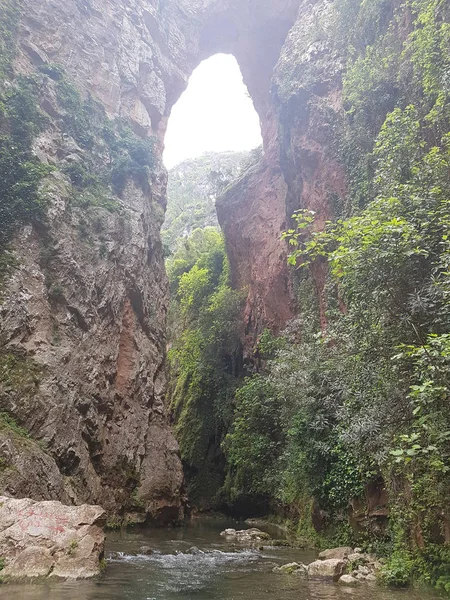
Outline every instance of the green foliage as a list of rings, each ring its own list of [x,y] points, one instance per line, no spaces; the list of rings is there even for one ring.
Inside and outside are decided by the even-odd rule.
[[[78,541],[76,540],[72,540],[70,543],[69,547],[67,552],[69,556],[73,556],[75,554],[78,547]]]
[[[42,164],[28,152],[22,149],[8,138],[0,138],[0,177],[2,181],[2,193],[0,197],[0,218],[2,225],[0,232],[0,251],[5,251],[10,240],[17,229],[24,225],[41,221],[45,218],[45,200],[41,194],[39,186],[42,180],[51,171],[48,167]]]
[[[172,300],[170,315],[170,336],[172,346],[169,352],[170,370],[170,379],[172,383],[171,406],[175,421],[175,428],[180,445],[181,455],[187,471],[191,497],[195,501],[216,504],[219,498],[218,494],[224,479],[224,464],[221,443],[231,420],[233,393],[237,382],[236,377],[239,367],[239,318],[241,307],[241,295],[229,288],[228,275],[228,265],[222,236],[213,228],[194,231],[168,262],[168,271],[171,284]]]
[[[154,165],[154,138],[138,138],[128,127],[121,125],[118,133],[113,140],[110,141],[111,157],[111,181],[113,188],[119,196],[123,193],[126,183],[130,177],[145,191],[149,191],[149,176]]]
[[[0,81],[6,77],[9,73],[10,67],[16,51],[16,42],[15,37],[17,31],[21,2],[17,0],[0,0]]]
[[[283,338],[275,336],[269,329],[265,329],[261,335],[258,342],[257,349],[257,353],[263,358],[267,359],[274,358],[276,352],[282,349],[284,344]]]
[[[281,416],[279,408],[279,399],[271,383],[264,377],[257,375],[247,379],[237,392],[235,398],[235,408],[233,424],[224,441],[224,447],[229,468],[226,484],[226,489],[231,501],[235,501],[243,497],[249,497],[255,499],[274,496],[276,492],[277,474],[276,464],[283,449],[286,435],[281,423]]]
[[[246,152],[234,152],[214,153],[207,153],[196,159],[184,161],[170,170],[167,193],[168,200],[166,217],[162,231],[162,238],[170,253],[175,251],[196,228],[218,227],[215,205],[216,199],[227,185],[238,175],[248,155]]]
[[[64,70],[55,66],[43,70],[51,79],[55,79],[55,73],[58,73],[55,88],[59,105],[65,112],[63,118],[65,131],[74,138],[81,148],[88,150],[92,150],[95,143],[95,130],[102,118],[102,109],[89,98],[85,103],[76,88],[67,78],[64,74]]]
[[[13,265],[13,259],[8,250],[9,243],[17,230],[24,225],[42,223],[45,219],[46,200],[41,191],[41,182],[51,171],[50,167],[41,163],[32,153],[31,146],[33,139],[45,126],[47,121],[38,107],[39,86],[33,78],[21,77],[0,94],[0,177],[1,183],[0,206],[0,220],[2,224],[0,232],[0,278],[8,273]]]
[[[75,206],[86,209],[92,207],[103,208],[110,212],[120,212],[122,208],[121,204],[117,200],[111,193],[104,178],[94,174],[94,165],[87,166],[85,163],[75,162],[67,165],[63,168],[63,172],[70,177],[73,188],[73,192],[70,200],[71,206]]]
[[[412,580],[413,562],[412,556],[407,551],[398,550],[391,555],[387,564],[383,566],[380,576],[381,581],[385,584],[392,587],[405,587],[409,586]]]
[[[102,142],[106,147],[100,150],[109,154],[107,164],[72,163],[66,167],[67,173],[76,187],[90,191],[89,195],[84,194],[85,202],[95,198],[107,196],[107,187],[111,186],[116,195],[121,196],[129,179],[133,179],[145,192],[149,191],[149,177],[154,164],[154,138],[142,138],[134,134],[128,125],[121,121],[111,122],[106,115],[103,107],[90,96],[84,99],[75,87],[68,79],[63,69],[57,65],[46,65],[40,70],[54,80],[58,103],[64,111],[64,127],[66,132],[74,138],[81,148],[91,151]],[[106,200],[102,203],[97,201],[98,205],[111,209],[118,208]]]
[[[13,392],[18,393],[22,396],[31,396],[36,393],[36,389],[42,376],[42,368],[33,361],[16,354],[0,352],[0,399],[7,396]]]
[[[14,434],[23,438],[29,439],[30,435],[28,431],[22,427],[20,427],[14,419],[8,414],[4,412],[0,412],[0,429],[5,429],[9,430],[14,433]]]
[[[390,525],[393,532],[393,551],[381,575],[387,585],[406,586],[414,578],[446,590],[449,571],[448,546],[443,545],[448,514],[450,454],[449,387],[449,259],[450,209],[449,95],[448,78],[449,12],[447,4],[438,0],[425,0],[403,4],[385,26],[380,20],[370,39],[363,32],[349,33],[355,43],[349,55],[344,90],[348,111],[346,124],[340,132],[341,149],[352,150],[351,160],[346,161],[354,199],[348,213],[318,232],[313,212],[302,210],[293,215],[294,226],[283,235],[292,249],[289,262],[303,273],[326,260],[330,268],[327,295],[328,328],[323,339],[320,373],[329,365],[327,381],[333,402],[326,405],[322,420],[332,426],[336,442],[322,429],[320,440],[329,444],[325,463],[313,462],[314,472],[308,471],[312,455],[305,459],[305,426],[301,425],[290,452],[297,455],[298,466],[291,477],[291,490],[299,480],[324,508],[344,508],[346,497],[360,496],[366,484],[382,475],[390,497]],[[358,4],[360,11],[370,3],[342,0],[337,5],[348,10]],[[413,26],[405,32],[403,11],[410,11]],[[311,391],[313,398],[319,399],[324,387],[324,380]],[[314,471],[321,473],[322,486],[315,484]],[[355,161],[356,148],[362,157]]]

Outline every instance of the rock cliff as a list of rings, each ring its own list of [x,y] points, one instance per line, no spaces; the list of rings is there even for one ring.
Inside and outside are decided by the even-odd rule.
[[[323,221],[332,215],[332,199],[341,198],[346,188],[342,171],[329,152],[327,131],[334,114],[341,110],[339,58],[326,36],[328,0],[245,0],[164,1],[160,0],[21,0],[18,5],[2,0],[9,19],[3,16],[2,26],[12,32],[16,50],[2,88],[5,96],[30,85],[42,119],[32,138],[32,154],[51,167],[41,187],[47,204],[48,219],[17,230],[12,244],[17,266],[4,284],[1,312],[1,354],[0,403],[4,422],[0,430],[0,455],[3,462],[2,491],[12,495],[102,504],[111,513],[127,514],[131,520],[179,518],[182,512],[182,473],[177,448],[165,414],[165,319],[169,299],[159,231],[164,217],[167,176],[161,161],[165,130],[171,109],[186,86],[191,72],[202,60],[218,52],[232,53],[237,59],[261,121],[264,155],[218,203],[219,220],[224,230],[234,286],[249,289],[244,317],[249,348],[265,325],[279,331],[295,311],[286,260],[286,248],[280,237],[293,210],[301,206],[316,209]],[[310,36],[316,20],[323,20],[321,40]],[[320,297],[324,276],[318,268],[316,286]],[[2,130],[11,131],[14,112]]]

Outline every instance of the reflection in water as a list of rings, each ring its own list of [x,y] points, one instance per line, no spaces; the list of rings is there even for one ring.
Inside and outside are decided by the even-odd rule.
[[[96,580],[73,582],[48,582],[37,584],[9,585],[0,586],[0,599],[13,600],[257,600],[263,598],[269,600],[430,600],[437,598],[432,594],[410,591],[389,591],[373,585],[362,585],[358,588],[345,588],[336,584],[307,581],[295,575],[281,575],[272,573],[273,566],[295,561],[309,563],[316,557],[313,552],[288,548],[245,549],[223,540],[219,535],[220,530],[237,524],[206,519],[194,522],[179,530],[151,530],[113,533],[109,535],[107,545],[108,564],[105,573]],[[139,555],[139,548],[144,545],[150,547],[153,553],[149,555]]]

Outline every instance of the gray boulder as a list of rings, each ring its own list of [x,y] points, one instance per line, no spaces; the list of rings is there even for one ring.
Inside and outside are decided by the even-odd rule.
[[[7,497],[0,497],[0,554],[5,564],[1,574],[3,578],[44,577],[50,576],[75,579],[92,577],[99,574],[104,551],[106,512],[99,506],[66,506],[56,501],[37,502],[30,499],[15,499]]]
[[[318,560],[308,565],[308,578],[313,578],[330,579],[337,581],[344,574],[347,565],[346,561],[338,559],[328,559],[326,560]]]
[[[347,557],[350,562],[357,562],[364,563],[369,562],[369,559],[368,559],[366,554],[360,553],[352,553]]]
[[[359,585],[359,581],[356,578],[349,574],[345,574],[341,576],[339,580],[339,584],[347,586],[355,586]]]
[[[338,559],[342,560],[347,559],[349,555],[353,554],[353,549],[350,547],[336,547],[338,548],[329,549],[325,550],[319,554],[319,558],[323,560],[334,559]]]
[[[220,535],[228,539],[232,539],[241,542],[245,542],[267,540],[271,539],[270,535],[256,528],[249,528],[251,529],[243,530],[227,529],[221,532]]]
[[[288,574],[288,575],[293,574],[297,575],[306,576],[308,571],[308,567],[303,564],[295,562],[275,567],[271,570],[275,573]]]

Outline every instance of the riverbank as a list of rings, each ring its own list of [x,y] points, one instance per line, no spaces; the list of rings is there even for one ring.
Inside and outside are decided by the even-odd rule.
[[[220,536],[220,532],[229,527],[239,529],[250,527],[244,523],[230,520],[197,518],[179,528],[118,530],[108,532],[106,546],[106,568],[100,577],[87,581],[48,581],[44,583],[0,586],[0,598],[7,600],[93,600],[193,600],[247,600],[254,597],[263,597],[267,600],[347,600],[350,593],[353,600],[437,600],[438,596],[430,592],[388,590],[375,584],[345,589],[333,582],[307,580],[294,576],[283,576],[272,572],[273,568],[293,561],[308,564],[317,559],[317,553],[311,550],[281,546],[265,546],[263,550],[253,547],[243,547]],[[148,554],[138,553],[144,545],[148,548]]]

